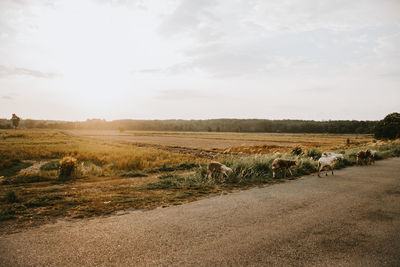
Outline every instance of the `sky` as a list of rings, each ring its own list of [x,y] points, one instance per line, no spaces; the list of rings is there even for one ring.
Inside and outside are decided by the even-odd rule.
[[[329,120],[380,120],[390,112],[400,112],[400,0],[285,0],[275,1],[251,0],[0,0],[0,118],[10,118],[13,112],[23,118],[78,121],[94,118],[110,120],[123,119],[193,119],[238,118]]]

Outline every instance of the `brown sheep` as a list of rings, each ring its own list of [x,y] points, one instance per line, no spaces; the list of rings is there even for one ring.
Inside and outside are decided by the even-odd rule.
[[[293,175],[290,169],[290,167],[298,164],[297,161],[293,160],[289,160],[278,158],[274,160],[272,164],[273,178],[275,178],[277,170],[282,169],[283,169],[284,174],[283,176],[285,179],[286,175],[288,169],[290,173],[292,175]]]
[[[223,177],[228,178],[228,176],[232,173],[232,169],[218,162],[214,161],[213,161],[209,163],[207,167],[207,176],[208,178],[211,174],[211,177],[216,174],[219,178],[222,174]]]
[[[369,165],[367,164],[370,163],[371,154],[372,155],[370,150],[368,149],[365,151],[362,150],[357,153],[357,155],[356,164],[359,165],[364,165],[362,164]]]

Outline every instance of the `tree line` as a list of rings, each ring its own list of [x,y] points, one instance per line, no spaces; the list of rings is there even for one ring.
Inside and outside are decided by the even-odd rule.
[[[108,121],[100,119],[90,119],[80,122],[20,119],[19,124],[19,128],[25,128],[29,129],[33,128],[52,129],[86,129],[109,130],[118,130],[122,131],[127,130],[164,131],[181,131],[204,132],[237,132],[252,133],[256,132],[287,133],[333,133],[344,134],[348,133],[367,134],[372,134],[379,121],[336,120],[324,121],[302,120],[278,120],[256,119],[220,119],[198,120],[120,120]],[[10,119],[0,119],[0,128],[5,129],[14,127]]]

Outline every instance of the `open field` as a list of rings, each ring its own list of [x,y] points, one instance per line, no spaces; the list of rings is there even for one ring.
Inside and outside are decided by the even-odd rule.
[[[153,145],[160,148],[166,147],[173,148],[183,148],[195,151],[201,150],[210,151],[217,153],[245,153],[249,154],[262,153],[270,153],[275,151],[286,152],[290,151],[294,146],[301,146],[304,148],[317,148],[325,150],[364,145],[373,141],[372,135],[358,135],[348,134],[344,135],[332,134],[309,134],[267,133],[241,133],[177,132],[157,132],[135,131],[126,131],[121,133],[117,131],[74,130],[76,131],[64,131],[70,135],[84,137],[88,137],[104,141],[112,142],[121,142],[143,144]],[[348,138],[350,143],[346,142]]]
[[[386,158],[400,155],[400,142],[374,142],[370,136],[362,135],[251,134],[221,133],[182,133],[83,131],[64,132],[53,130],[1,130],[0,135],[0,200],[0,232],[9,232],[28,225],[36,225],[59,218],[80,218],[110,214],[120,211],[181,204],[212,194],[224,194],[233,190],[274,183],[280,183],[284,179],[272,179],[271,163],[276,157],[272,155],[272,151],[290,152],[296,144],[302,147],[303,153],[297,156],[286,153],[283,157],[298,160],[299,165],[292,168],[293,175],[290,179],[315,172],[317,163],[314,159],[310,159],[311,153],[332,150],[344,153],[345,159],[337,165],[338,168],[354,165],[357,150],[368,147],[379,150],[379,158]],[[209,157],[222,162],[233,169],[233,174],[224,181],[206,177],[206,164],[210,161]],[[59,161],[63,156],[74,156],[78,162],[75,178],[68,180],[58,179]],[[219,148],[210,147],[208,142],[225,143]],[[142,140],[152,140],[148,144]]]

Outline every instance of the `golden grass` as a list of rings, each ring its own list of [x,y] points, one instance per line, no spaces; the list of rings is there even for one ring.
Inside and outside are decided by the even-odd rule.
[[[364,134],[325,134],[293,133],[245,133],[223,132],[215,133],[217,132],[172,132],[164,131],[166,132],[154,131],[124,131],[122,134],[116,131],[98,130],[80,130],[79,132],[83,135],[99,136],[106,135],[123,135],[146,136],[162,136],[171,137],[194,138],[230,140],[240,140],[274,142],[304,142],[315,141],[317,140],[323,142],[343,142],[348,138],[362,142],[363,141],[369,141],[373,139],[372,135]]]
[[[373,136],[364,134],[306,134],[284,133],[225,133],[193,132],[164,132],[142,131],[127,131],[122,134],[116,131],[89,130],[69,131],[78,136],[94,137],[96,138],[103,137],[112,140],[123,140],[135,142],[135,136],[144,137],[149,137],[148,141],[153,144],[159,142],[162,144],[172,145],[174,141],[180,144],[185,143],[183,140],[187,139],[187,147],[201,147],[205,150],[211,145],[203,140],[213,140],[229,141],[219,148],[213,148],[212,152],[216,153],[233,154],[266,154],[278,151],[282,153],[290,152],[295,146],[299,146],[305,151],[309,149],[316,148],[323,150],[329,150],[346,149],[369,144],[374,141]],[[253,146],[249,142],[256,142]],[[171,138],[168,141],[164,138]]]
[[[66,135],[58,131],[52,130],[0,130],[0,159],[38,160],[45,159],[58,159],[67,156],[72,156],[76,158],[80,161],[88,161],[103,166],[107,165],[108,168],[120,170],[139,170],[164,166],[175,166],[183,163],[196,162],[197,160],[193,155],[185,155],[147,147],[139,147],[132,144],[128,144],[108,143],[96,140],[79,138]]]

